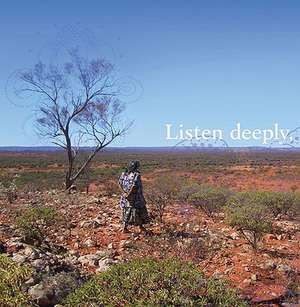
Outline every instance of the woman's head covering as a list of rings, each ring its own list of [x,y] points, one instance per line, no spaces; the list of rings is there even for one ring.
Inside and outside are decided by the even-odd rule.
[[[134,160],[130,162],[128,166],[128,171],[130,172],[134,172],[138,170],[140,166],[140,162],[138,160]]]

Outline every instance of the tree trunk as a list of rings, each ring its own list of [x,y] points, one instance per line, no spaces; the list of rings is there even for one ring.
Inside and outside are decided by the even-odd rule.
[[[72,180],[70,175],[68,171],[67,170],[65,181],[65,186],[66,190],[69,190],[73,184],[74,182],[74,180]]]
[[[72,149],[72,145],[71,140],[69,134],[69,128],[67,127],[64,132],[66,141],[66,145],[68,161],[68,168],[66,173],[66,177],[65,184],[66,190],[69,190],[70,188],[73,184],[75,180],[72,178],[73,168],[74,157]]]

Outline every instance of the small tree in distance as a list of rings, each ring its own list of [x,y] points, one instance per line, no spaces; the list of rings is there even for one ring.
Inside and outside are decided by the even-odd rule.
[[[230,194],[231,193],[227,190],[223,188],[205,185],[201,185],[198,191],[194,193],[189,196],[188,201],[194,205],[195,207],[200,209],[209,217],[213,217],[214,214],[219,212],[224,205],[225,207],[225,205]]]
[[[180,188],[181,182],[180,184],[180,179],[172,175],[164,174],[165,175],[160,175],[152,182],[147,186],[146,195],[147,200],[150,204],[154,212],[153,213],[157,216],[160,223],[162,223],[164,214],[166,210],[170,203],[175,200]]]
[[[281,215],[286,215],[289,213],[293,214],[297,204],[299,204],[299,197],[296,193],[292,192],[265,192],[267,200],[266,199],[266,204],[268,208],[274,217],[277,218]]]
[[[65,184],[66,190],[70,188],[99,151],[111,143],[117,138],[125,134],[132,123],[126,124],[121,123],[120,116],[124,110],[125,105],[118,100],[119,91],[113,73],[113,66],[103,59],[99,58],[89,60],[79,55],[77,51],[72,51],[68,53],[70,60],[61,65],[49,65],[39,62],[32,69],[18,73],[18,80],[22,82],[18,88],[18,93],[29,93],[38,98],[36,122],[38,131],[42,137],[49,138],[52,142],[65,150],[68,164],[65,177]],[[87,158],[80,162],[77,158],[81,146],[85,146],[88,144],[91,149]],[[79,167],[75,164],[80,163]]]

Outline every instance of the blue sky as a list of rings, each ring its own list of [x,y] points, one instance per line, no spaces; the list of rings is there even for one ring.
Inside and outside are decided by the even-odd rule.
[[[3,2],[0,13],[0,101],[1,105],[0,124],[0,145],[48,145],[49,141],[38,139],[32,128],[31,108],[17,106],[11,102],[9,91],[9,76],[17,69],[31,67],[37,60],[50,58],[56,50],[76,44],[113,62],[124,79],[133,80],[137,90],[130,96],[122,98],[128,102],[126,117],[134,119],[135,123],[129,134],[114,145],[127,146],[164,146],[173,145],[166,138],[165,123],[176,125],[182,124],[188,128],[219,128],[226,132],[235,127],[236,122],[240,122],[243,127],[265,129],[277,123],[283,128],[291,129],[300,126],[300,1],[178,1],[113,1],[11,1]],[[243,144],[235,143],[231,145],[257,145],[253,140]]]

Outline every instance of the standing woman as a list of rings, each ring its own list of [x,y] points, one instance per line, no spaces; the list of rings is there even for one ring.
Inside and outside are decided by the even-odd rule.
[[[146,206],[146,202],[143,194],[143,190],[140,172],[139,169],[140,165],[140,161],[131,161],[129,165],[127,170],[122,173],[119,179],[119,185],[123,193],[121,197],[120,204],[122,211],[123,232],[128,232],[128,225],[132,225],[139,226],[141,231],[146,231],[144,224],[147,224],[149,222],[149,218]]]

